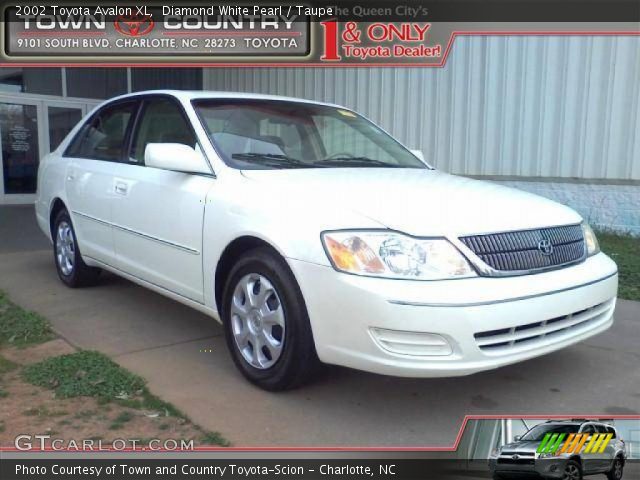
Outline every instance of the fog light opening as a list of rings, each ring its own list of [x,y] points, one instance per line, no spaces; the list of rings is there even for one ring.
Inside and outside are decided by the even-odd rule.
[[[370,329],[371,335],[380,348],[384,350],[395,354],[422,357],[429,356],[446,356],[453,354],[453,348],[446,338],[438,334],[422,332],[418,332],[398,331],[373,327]]]

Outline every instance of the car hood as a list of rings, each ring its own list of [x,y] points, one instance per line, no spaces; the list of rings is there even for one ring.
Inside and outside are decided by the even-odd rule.
[[[538,196],[492,183],[451,175],[434,170],[379,168],[319,168],[315,169],[248,170],[242,172],[245,177],[261,183],[271,195],[285,195],[289,202],[309,202],[327,207],[352,210],[389,228],[417,236],[475,234],[526,229],[580,223],[581,217],[572,209]]]
[[[527,453],[531,452],[535,453],[537,450],[541,442],[539,441],[520,441],[508,444],[507,444],[502,447],[502,452],[516,452],[516,451],[520,453],[527,452]]]

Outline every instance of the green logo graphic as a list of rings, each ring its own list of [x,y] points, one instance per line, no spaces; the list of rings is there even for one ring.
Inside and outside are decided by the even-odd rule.
[[[568,454],[581,453],[588,454],[603,453],[613,436],[613,433],[594,434],[582,433],[576,434],[554,433],[546,433],[536,452],[538,453],[549,453],[558,455],[566,453]]]

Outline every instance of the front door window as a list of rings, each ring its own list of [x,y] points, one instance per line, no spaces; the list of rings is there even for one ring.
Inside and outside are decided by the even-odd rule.
[[[4,187],[4,194],[32,194],[36,192],[36,183],[39,158],[39,149],[37,115],[37,106],[7,103],[0,102],[0,139],[2,150],[2,159]]]

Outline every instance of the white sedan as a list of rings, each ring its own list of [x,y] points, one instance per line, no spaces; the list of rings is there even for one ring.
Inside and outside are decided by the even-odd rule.
[[[71,288],[95,283],[101,270],[110,271],[199,310],[222,322],[233,361],[249,380],[270,391],[290,388],[307,381],[322,362],[397,376],[425,377],[465,375],[517,362],[564,348],[605,330],[612,325],[617,289],[617,267],[600,249],[592,230],[577,213],[563,205],[517,190],[440,172],[371,122],[348,108],[291,98],[228,93],[156,91],[128,95],[109,100],[90,113],[40,165],[36,208],[38,224],[51,239],[59,278]]]

